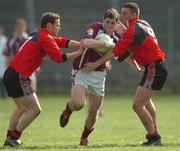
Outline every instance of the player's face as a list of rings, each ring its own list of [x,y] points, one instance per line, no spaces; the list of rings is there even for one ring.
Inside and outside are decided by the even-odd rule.
[[[50,24],[49,27],[49,33],[53,36],[57,36],[61,29],[60,24],[60,19],[56,19],[55,23],[54,24]]]
[[[125,22],[126,22],[130,19],[134,18],[135,16],[134,12],[133,14],[132,11],[128,8],[123,8],[121,9],[120,18]]]
[[[17,34],[21,34],[25,32],[26,32],[26,24],[25,20],[21,19],[17,19],[16,22],[15,26],[15,30]]]
[[[115,28],[115,26],[117,22],[115,19],[111,18],[105,18],[103,22],[103,25],[107,33],[110,35],[114,32]]]

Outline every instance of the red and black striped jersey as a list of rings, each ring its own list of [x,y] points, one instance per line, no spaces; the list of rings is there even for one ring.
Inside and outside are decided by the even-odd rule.
[[[121,60],[125,57],[123,56],[127,56],[127,53],[131,53],[133,57],[137,62],[139,64],[143,66],[151,63],[155,61],[164,59],[165,55],[163,51],[161,49],[158,43],[152,28],[151,27],[146,21],[142,20],[141,20],[137,17],[130,20],[129,21],[129,27],[128,27],[126,32],[123,35],[120,40],[117,44],[113,50],[115,55],[115,56],[119,56],[120,59],[118,60]]]
[[[43,28],[42,27],[39,31],[35,32],[29,36],[28,40],[24,43],[18,52],[11,61],[10,63],[10,67],[11,67],[17,71],[19,73],[25,76],[30,76],[36,69],[40,67],[43,62],[44,57],[47,55],[54,61],[57,62],[63,62],[63,56],[62,58],[63,51],[59,49],[62,48],[67,48],[68,46],[69,39],[60,37],[53,37],[49,34],[47,29]]]

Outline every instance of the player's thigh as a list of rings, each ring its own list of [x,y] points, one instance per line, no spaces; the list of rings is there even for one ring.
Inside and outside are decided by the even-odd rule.
[[[85,102],[86,94],[86,90],[84,86],[82,85],[81,85],[76,84],[72,86],[71,93],[71,101],[75,102],[81,104],[79,103],[84,103]]]
[[[18,110],[22,112],[26,111],[27,109],[27,108],[24,104],[19,101],[16,101],[13,99],[16,105],[17,109]]]
[[[140,86],[138,86],[138,87],[135,94],[134,99],[133,105],[134,104],[139,106],[143,106],[146,105],[154,93],[154,90],[148,89],[144,87]]]
[[[34,72],[29,78],[30,78],[33,90],[36,92],[37,90],[37,78]]]
[[[92,94],[88,94],[88,112],[98,112],[100,110],[101,106],[103,103],[103,96],[97,96]]]
[[[39,103],[38,99],[36,95],[36,93],[31,94],[26,96],[15,98],[14,99],[14,100],[16,104],[20,104],[24,106],[26,108],[28,109],[26,110],[34,110],[41,111],[41,107]]]

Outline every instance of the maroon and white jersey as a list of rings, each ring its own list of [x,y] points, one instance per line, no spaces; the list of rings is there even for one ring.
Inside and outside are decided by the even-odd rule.
[[[95,51],[94,49],[88,49],[86,50],[85,50],[83,54],[75,59],[73,63],[73,69],[75,70],[79,70],[83,68],[85,63],[91,62],[95,62],[97,60],[102,57],[103,53]],[[83,37],[84,38],[91,38],[95,39],[97,35],[102,33],[106,33],[106,32],[104,28],[102,23],[100,22],[96,22],[92,24],[87,28]],[[113,32],[113,34],[111,36],[112,39],[115,44],[119,41],[120,37],[120,36],[117,32]],[[95,69],[95,71],[104,71],[106,68],[105,64],[104,64],[100,66]]]
[[[28,37],[29,36],[25,33],[22,35],[18,35],[15,33],[13,33],[8,39],[7,44],[7,48],[4,52],[4,55],[10,57],[12,57],[18,52],[20,48],[27,39]]]

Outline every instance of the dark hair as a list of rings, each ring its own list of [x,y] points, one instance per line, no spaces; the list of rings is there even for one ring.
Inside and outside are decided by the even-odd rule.
[[[46,28],[47,24],[49,23],[54,24],[56,20],[56,19],[60,19],[60,16],[58,14],[51,12],[48,12],[44,13],[41,17],[41,28]]]
[[[129,8],[132,12],[136,13],[137,16],[141,15],[140,14],[140,9],[137,3],[132,2],[128,2],[124,4],[123,7],[124,8]]]
[[[104,19],[109,18],[115,19],[117,22],[119,18],[119,14],[117,10],[113,8],[111,8],[109,9],[108,10],[104,12]]]

